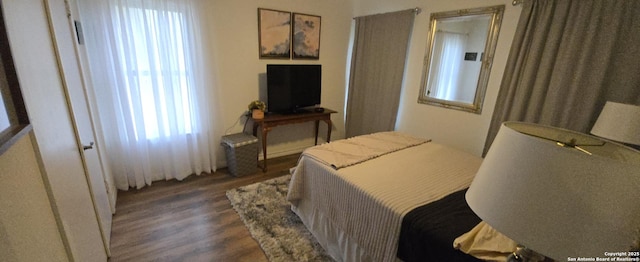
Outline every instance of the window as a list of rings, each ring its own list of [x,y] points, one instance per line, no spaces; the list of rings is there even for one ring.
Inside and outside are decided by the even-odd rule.
[[[178,134],[182,135],[192,133],[192,126],[191,97],[194,97],[190,88],[192,84],[187,68],[189,47],[183,41],[184,37],[183,32],[186,25],[183,14],[179,12],[165,11],[132,7],[118,9],[118,12],[124,12],[129,19],[129,25],[123,27],[116,25],[119,30],[118,35],[127,36],[119,39],[121,61],[126,61],[122,66],[125,72],[127,95],[132,121],[143,125],[133,124],[134,131],[137,139],[145,138],[150,140]],[[170,121],[176,121],[175,125],[170,125]]]
[[[120,189],[150,185],[152,181],[174,178],[180,180],[191,174],[198,174],[215,170],[215,149],[210,141],[215,133],[211,128],[214,121],[211,117],[212,108],[208,105],[216,98],[210,92],[211,84],[203,49],[203,33],[199,26],[206,21],[200,1],[152,0],[77,0],[79,18],[82,22],[87,64],[91,82],[88,90],[94,101],[97,117],[104,139],[103,143],[115,181]]]
[[[31,128],[22,96],[14,66],[5,26],[2,8],[0,5],[0,154],[7,150],[17,139],[28,132]]]
[[[11,125],[6,107],[7,107],[7,103],[4,102],[3,96],[0,96],[0,104],[3,106],[0,106],[0,132],[8,129]],[[4,87],[5,86],[9,87],[6,83],[6,78],[3,74],[1,77],[3,77],[2,81],[3,89]]]

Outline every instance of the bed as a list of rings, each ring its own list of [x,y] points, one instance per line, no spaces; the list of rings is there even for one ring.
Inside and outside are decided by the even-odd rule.
[[[465,203],[463,198],[464,191],[470,184],[481,162],[482,158],[430,141],[417,138],[396,132],[383,132],[334,142],[313,147],[304,151],[294,169],[287,198],[292,205],[292,210],[297,214],[327,252],[337,261],[398,261],[401,229],[409,227],[403,220],[409,213],[423,207],[430,214],[435,210],[443,210],[451,203],[442,203],[457,193],[456,203]],[[451,236],[465,232],[478,223],[479,218],[470,218],[469,213],[475,216],[466,205],[463,226],[455,225],[456,229],[446,231],[445,244],[453,251]],[[453,208],[450,213],[434,216],[436,227],[439,219],[448,222],[459,220],[460,210]],[[454,249],[456,261],[471,261],[476,259]],[[409,252],[421,249],[409,246]],[[418,260],[410,257],[401,259],[407,261]],[[452,213],[455,218],[445,218]],[[405,238],[404,242],[414,242]]]

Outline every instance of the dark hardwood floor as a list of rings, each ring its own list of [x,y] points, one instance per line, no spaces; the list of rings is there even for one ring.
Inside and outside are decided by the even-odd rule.
[[[182,181],[158,181],[140,190],[119,191],[115,214],[113,218],[111,241],[111,261],[267,261],[266,257],[256,241],[251,236],[238,215],[231,206],[225,194],[227,190],[288,174],[290,168],[296,164],[299,154],[269,159],[269,169],[265,174],[257,169],[255,174],[235,178],[229,174],[226,168],[211,174],[190,177]]]

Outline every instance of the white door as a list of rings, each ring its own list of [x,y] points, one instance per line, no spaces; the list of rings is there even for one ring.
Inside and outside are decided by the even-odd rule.
[[[105,178],[98,147],[102,146],[96,142],[92,119],[90,114],[85,91],[83,77],[75,47],[76,39],[67,3],[65,0],[47,0],[49,9],[52,34],[54,38],[58,55],[58,62],[62,71],[63,81],[67,94],[70,110],[73,115],[72,120],[75,126],[75,131],[88,180],[90,184],[90,188],[104,243],[109,256],[109,248],[112,219],[111,207],[108,192],[113,194],[117,192],[109,192],[108,183]]]

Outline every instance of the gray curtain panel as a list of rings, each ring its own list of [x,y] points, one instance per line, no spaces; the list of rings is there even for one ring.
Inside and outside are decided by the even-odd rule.
[[[360,17],[356,17],[356,26],[346,112],[346,137],[350,137],[382,131],[389,131],[394,129],[399,103],[405,63],[409,40],[415,16],[413,9],[396,12]]]
[[[484,150],[486,154],[503,121],[522,121],[550,125],[586,133],[590,131],[606,101],[612,101],[630,104],[640,104],[640,10],[640,0],[527,0],[524,4],[513,41]]]

